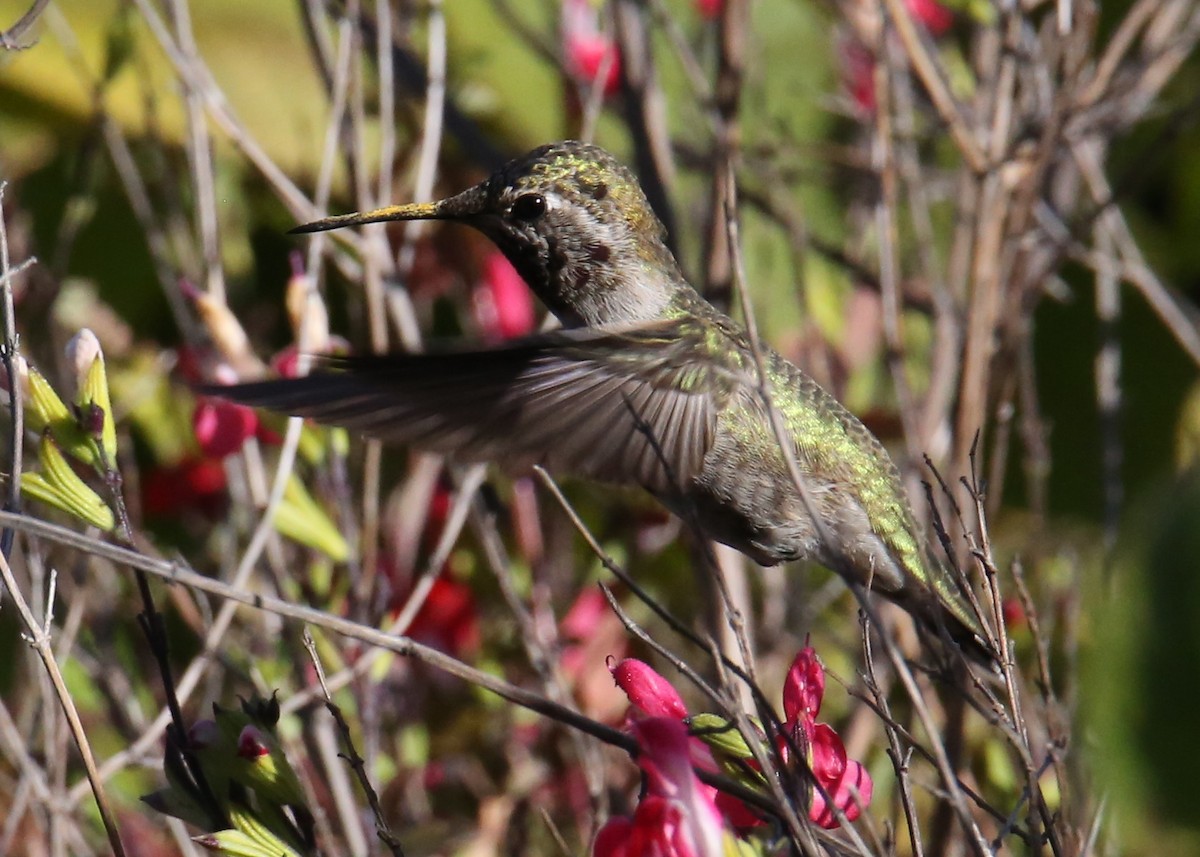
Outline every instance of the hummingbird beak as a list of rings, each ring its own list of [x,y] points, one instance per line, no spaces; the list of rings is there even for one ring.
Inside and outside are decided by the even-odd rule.
[[[432,220],[465,220],[482,213],[487,197],[484,186],[478,186],[443,200],[425,203],[412,203],[385,207],[365,212],[358,212],[326,218],[297,226],[289,230],[289,234],[303,234],[327,231],[348,226],[393,221]]]

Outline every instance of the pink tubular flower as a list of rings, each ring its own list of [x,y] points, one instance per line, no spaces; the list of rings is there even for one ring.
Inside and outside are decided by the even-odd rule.
[[[602,83],[602,92],[607,97],[616,93],[620,80],[620,58],[613,39],[599,30],[598,9],[587,0],[564,0],[562,8],[562,35],[563,53],[571,74],[580,82],[588,86],[593,85],[607,66],[607,72]]]
[[[825,672],[813,648],[807,645],[796,655],[783,687],[784,734],[777,736],[777,745],[783,764],[796,768],[806,763],[815,784],[808,798],[810,820],[824,828],[833,829],[839,827],[838,809],[849,822],[857,819],[872,797],[873,782],[861,763],[848,758],[843,742],[830,725],[816,722],[825,690]],[[609,666],[614,679],[633,705],[627,723],[642,744],[640,730],[651,720],[668,720],[681,723],[690,716],[681,698],[672,685],[647,664],[629,657]],[[741,801],[701,784],[705,797],[735,830],[742,831],[763,825],[762,818]],[[631,857],[642,854],[675,854],[671,851],[622,850],[609,844],[640,841],[637,815],[627,832],[618,825],[597,840],[595,853],[600,857]],[[704,770],[717,771],[716,757],[729,756],[729,747],[709,743],[701,737],[689,737],[685,743],[690,764]],[[757,769],[752,757],[739,758],[741,763]],[[688,721],[693,723],[711,715],[697,715]],[[639,808],[639,813],[650,814],[654,807]],[[649,780],[651,772],[639,761]]]
[[[874,783],[860,762],[848,759],[843,743],[834,730],[826,724],[819,723],[814,726],[810,739],[811,765],[814,777],[824,790],[814,788],[809,818],[824,829],[834,829],[841,826],[833,807],[841,809],[848,821],[854,821],[861,813],[861,807],[870,802]]]
[[[489,253],[484,262],[481,280],[473,293],[473,310],[478,323],[488,341],[499,342],[528,334],[534,329],[536,323],[534,303],[531,292],[521,277],[500,251],[494,250]]]
[[[692,768],[690,742],[686,727],[678,720],[668,717],[653,717],[633,722],[631,727],[639,747],[638,763],[645,777],[645,792],[632,818],[614,818],[598,833],[593,852],[596,857],[721,857],[724,851],[721,817],[710,793],[697,778]]]
[[[860,43],[852,39],[842,39],[839,52],[842,71],[843,87],[861,118],[873,116],[877,105],[874,78],[875,59],[872,53]]]
[[[472,656],[478,651],[481,641],[479,614],[472,587],[449,576],[445,570],[435,581],[424,602],[407,631],[408,636],[457,657]]]
[[[258,425],[258,417],[251,408],[216,398],[203,398],[197,402],[192,421],[194,434],[202,453],[208,458],[223,458],[240,450],[245,441],[255,435]]]
[[[725,0],[695,0],[694,4],[701,17],[707,20],[713,20],[719,17],[725,5]]]
[[[936,38],[945,34],[953,25],[954,18],[953,12],[936,0],[905,0],[906,5],[915,20],[924,25],[931,35]]]
[[[809,815],[813,822],[828,830],[841,826],[833,807],[839,808],[850,822],[859,817],[862,807],[869,803],[873,789],[872,780],[860,762],[848,759],[843,742],[831,727],[815,720],[823,698],[825,679],[824,671],[812,647],[807,645],[796,656],[785,681],[783,696],[785,728],[792,741],[780,737],[779,750],[786,761],[791,754],[793,746],[807,755],[808,765],[818,786],[813,789]]]
[[[688,711],[679,694],[670,683],[645,662],[632,658],[626,658],[609,667],[615,681],[629,698],[631,703],[645,716],[674,718],[680,720],[688,716]]]

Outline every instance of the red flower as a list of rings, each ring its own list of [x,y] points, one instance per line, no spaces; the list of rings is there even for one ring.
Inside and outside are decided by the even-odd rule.
[[[814,722],[822,701],[825,687],[825,676],[824,671],[811,646],[806,646],[796,657],[785,679],[782,695],[784,712],[789,723],[802,717],[809,723]]]
[[[690,739],[682,722],[669,717],[656,717],[635,721],[631,727],[639,747],[638,763],[644,775],[645,791],[632,818],[621,817],[610,820],[597,836],[593,852],[596,857],[721,857],[724,853],[723,831],[720,814],[707,787],[702,784],[692,769]]]
[[[868,49],[856,41],[844,39],[840,47],[843,84],[848,95],[862,117],[869,117],[874,114],[877,105],[874,80],[875,58]]]
[[[953,25],[954,17],[952,12],[936,0],[905,0],[907,6],[914,19],[925,26],[931,35],[936,38],[945,34]]]
[[[531,292],[521,277],[500,251],[492,250],[484,261],[482,277],[473,294],[473,307],[477,322],[488,340],[498,342],[529,334],[534,328],[536,323],[534,303]]]
[[[787,761],[794,748],[806,754],[808,766],[818,786],[813,789],[809,813],[811,820],[828,830],[841,825],[832,807],[840,808],[850,822],[859,817],[862,807],[869,803],[873,789],[872,780],[860,762],[848,759],[843,742],[829,725],[815,722],[823,697],[825,682],[824,671],[812,646],[806,646],[797,655],[786,678],[783,693],[784,725],[791,742],[780,736],[778,744],[781,755]]]
[[[869,803],[873,792],[873,781],[859,761],[848,759],[843,742],[833,729],[826,724],[819,723],[814,725],[809,737],[811,759],[810,764],[814,777],[824,790],[814,788],[809,814],[812,820],[825,829],[834,829],[841,826],[833,807],[840,808],[848,821],[854,821],[861,813],[861,807]]]
[[[270,367],[282,378],[297,378],[300,352],[298,346],[293,344],[285,347],[273,355],[270,360]]]
[[[193,430],[202,453],[209,458],[223,458],[240,450],[245,441],[254,435],[258,427],[258,418],[252,408],[219,399],[206,397],[199,400],[193,413]]]
[[[195,457],[186,459],[172,467],[156,467],[150,470],[142,481],[142,502],[147,515],[163,518],[171,516],[184,509],[195,509],[213,518],[218,515],[226,500],[226,475],[222,463],[217,459]]]
[[[650,717],[667,717],[682,720],[688,716],[687,708],[678,693],[670,683],[647,664],[637,659],[627,658],[609,667],[615,681],[629,698],[631,703],[644,715]]]
[[[299,376],[299,363],[300,351],[298,345],[293,344],[284,347],[273,355],[269,362],[270,366],[281,378],[293,378]],[[329,354],[344,354],[350,352],[350,345],[346,339],[337,335],[327,335],[326,347],[318,349],[310,346],[306,353],[318,355]]]
[[[589,86],[593,85],[602,71],[607,67],[607,73],[602,83],[602,92],[607,97],[616,93],[620,80],[620,58],[612,38],[600,32],[598,20],[598,10],[586,0],[564,0],[562,22],[563,53],[569,70],[578,81]]]
[[[825,689],[825,672],[812,646],[806,646],[796,656],[785,680],[783,691],[784,735],[777,736],[777,747],[784,764],[795,764],[794,753],[801,753],[816,784],[809,797],[809,816],[813,822],[827,829],[833,829],[841,825],[834,809],[840,809],[849,822],[857,819],[872,797],[873,782],[860,761],[848,759],[843,742],[829,725],[816,722]],[[646,721],[642,716],[682,721],[689,716],[681,697],[669,682],[644,662],[634,659],[624,659],[609,669],[639,715],[630,718],[630,728],[635,730]],[[739,830],[759,826],[765,822],[737,798],[710,790],[708,794],[730,825]],[[693,765],[706,770],[717,770],[712,751],[700,738],[692,737],[689,743],[690,760]],[[597,854],[624,855],[622,851],[600,852],[598,839]],[[744,759],[745,764],[756,767],[752,759]]]
[[[478,652],[481,636],[477,604],[472,590],[468,585],[447,576],[449,570],[443,570],[442,575],[437,578],[407,632],[407,636],[458,657]]]
[[[1028,618],[1025,611],[1024,606],[1020,600],[1016,598],[1006,598],[1002,603],[1002,614],[1005,627],[1011,631],[1023,628],[1028,624]]]
[[[695,0],[695,6],[700,15],[707,20],[717,19],[723,10],[725,4],[725,0]]]

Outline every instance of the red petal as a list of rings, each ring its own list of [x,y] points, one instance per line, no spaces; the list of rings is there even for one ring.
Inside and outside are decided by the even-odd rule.
[[[914,19],[923,24],[932,36],[937,37],[945,34],[953,24],[954,17],[952,12],[936,0],[906,0],[906,4]]]
[[[473,591],[468,585],[443,575],[435,581],[425,601],[415,617],[408,631],[409,637],[426,642],[437,648],[455,655],[472,654],[478,650],[481,640],[478,612]]]
[[[810,765],[815,779],[828,787],[837,783],[844,773],[847,765],[847,755],[842,741],[835,731],[828,724],[820,723],[814,725],[809,731],[811,761]]]
[[[718,792],[715,797],[715,802],[727,824],[734,829],[741,831],[765,825],[766,821],[757,813],[749,808],[744,802],[737,798],[723,792]]]
[[[222,458],[238,451],[249,437],[253,436],[257,428],[259,418],[251,408],[222,400],[205,398],[199,401],[193,414],[193,430],[201,450],[207,457]]]
[[[298,347],[290,344],[271,357],[270,366],[283,378],[293,378],[297,376],[299,353]]]
[[[482,280],[476,292],[475,307],[478,322],[489,339],[500,341],[522,336],[532,332],[536,324],[536,314],[532,294],[524,281],[504,255],[498,251],[490,252],[484,262]]]
[[[874,79],[875,59],[871,52],[857,42],[844,41],[841,47],[841,56],[842,74],[844,85],[850,97],[863,116],[870,116],[876,111],[876,100]]]
[[[593,847],[593,857],[627,857],[630,853],[628,849],[628,843],[632,833],[633,821],[627,817],[614,817],[607,822],[597,834]]]
[[[786,677],[783,692],[783,706],[786,722],[790,725],[800,721],[806,725],[813,722],[819,710],[823,696],[825,684],[824,671],[812,646],[806,646],[797,655]]]
[[[839,780],[825,788],[832,800],[832,804],[842,810],[847,820],[852,822],[860,816],[861,808],[869,804],[873,791],[873,782],[863,766],[858,761],[850,761]],[[813,801],[810,811],[810,818],[817,824],[826,829],[834,829],[841,826],[834,811],[818,790],[814,790]]]
[[[631,703],[647,716],[675,718],[681,720],[689,715],[686,707],[678,693],[670,683],[647,664],[637,659],[626,658],[609,669],[616,683],[628,696]]]
[[[620,59],[615,46],[611,39],[601,35],[572,34],[567,37],[565,52],[571,69],[577,78],[590,85],[594,83],[602,68],[607,64],[608,71],[601,87],[605,96],[611,96],[618,90],[620,79]]]
[[[269,754],[270,751],[261,732],[252,725],[247,725],[242,730],[237,741],[237,755],[243,759],[252,760]]]

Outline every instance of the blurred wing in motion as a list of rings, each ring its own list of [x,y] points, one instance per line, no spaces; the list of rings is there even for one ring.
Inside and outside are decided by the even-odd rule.
[[[724,384],[702,383],[701,374],[720,371],[676,360],[678,335],[667,322],[623,332],[562,331],[518,341],[492,350],[329,359],[320,361],[316,372],[300,378],[200,388],[203,393],[355,430],[366,435],[452,456],[465,461],[495,461],[513,469],[542,464],[557,472],[577,474],[615,483],[635,483],[655,492],[667,492],[698,475],[711,442]]]

